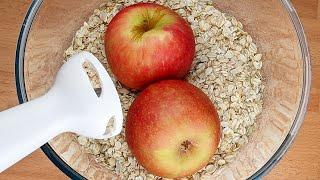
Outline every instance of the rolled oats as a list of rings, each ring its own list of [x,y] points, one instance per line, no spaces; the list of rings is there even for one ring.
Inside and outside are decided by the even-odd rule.
[[[66,58],[83,50],[89,51],[95,55],[105,66],[108,72],[115,83],[120,96],[125,116],[127,115],[128,109],[136,96],[136,92],[131,91],[123,87],[112,73],[106,59],[104,47],[104,32],[107,25],[115,14],[124,7],[139,2],[155,2],[172,8],[189,22],[193,30],[196,37],[196,57],[191,70],[187,77],[187,80],[204,91],[216,106],[220,118],[222,129],[222,138],[218,149],[208,165],[190,178],[195,180],[202,179],[212,179],[210,176],[226,164],[231,162],[235,159],[237,151],[248,142],[248,137],[251,133],[257,117],[260,113],[262,109],[262,94],[264,88],[260,71],[262,67],[262,54],[258,54],[258,49],[252,38],[248,33],[244,31],[243,26],[236,18],[221,12],[213,7],[211,0],[175,0],[171,1],[167,0],[120,0],[116,1],[108,1],[95,10],[90,18],[76,33],[71,46],[66,49],[65,54]],[[151,174],[148,174],[137,162],[130,152],[125,141],[124,129],[119,136],[106,140],[95,140],[86,138],[81,136],[77,137],[78,142],[90,153],[96,156],[97,161],[113,172],[117,174],[123,179],[141,180],[142,179],[162,179]],[[93,87],[99,87],[99,81],[93,81]],[[95,79],[96,74],[88,73],[91,78]]]

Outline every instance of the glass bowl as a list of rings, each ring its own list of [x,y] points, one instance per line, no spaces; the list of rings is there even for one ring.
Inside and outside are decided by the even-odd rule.
[[[217,8],[234,16],[242,22],[245,30],[251,34],[264,58],[263,76],[265,83],[264,105],[262,113],[257,120],[257,127],[249,139],[249,143],[242,147],[234,161],[223,168],[212,177],[219,179],[253,179],[261,177],[271,170],[286,152],[296,136],[305,116],[309,97],[311,76],[310,57],[303,29],[295,10],[289,0],[272,0],[268,1],[262,0],[215,0],[214,2]],[[28,11],[22,26],[17,46],[16,57],[16,85],[20,104],[43,94],[50,88],[57,72],[63,62],[63,52],[70,44],[75,32],[100,4],[104,2],[103,0],[70,0],[66,1],[54,0],[46,1],[34,0]],[[75,134],[65,133],[57,137],[41,148],[53,162],[57,166],[72,179],[109,179],[116,176],[104,168],[95,161],[93,156],[86,154],[75,140]]]

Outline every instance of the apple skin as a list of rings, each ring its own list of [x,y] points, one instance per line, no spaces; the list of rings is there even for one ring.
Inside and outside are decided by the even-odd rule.
[[[169,8],[153,3],[139,3],[127,7],[121,10],[111,21],[106,29],[105,38],[105,47],[107,59],[112,71],[120,82],[126,86],[135,89],[142,89],[155,82],[166,79],[182,79],[189,71],[195,55],[195,40],[193,32],[189,24],[181,17]]]
[[[190,84],[184,81],[178,80],[165,80],[154,84],[145,89],[135,100],[129,110],[126,123],[126,140],[131,151],[139,163],[148,171],[158,176],[169,178],[179,178],[191,175],[206,166],[216,151],[220,140],[220,122],[215,108],[210,100],[201,90]],[[185,149],[185,142],[190,143]]]

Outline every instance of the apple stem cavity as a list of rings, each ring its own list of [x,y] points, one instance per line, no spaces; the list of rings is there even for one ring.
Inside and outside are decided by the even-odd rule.
[[[141,16],[141,23],[133,27],[132,32],[134,41],[135,40],[140,40],[143,36],[146,33],[154,29],[156,29],[161,20],[165,15],[163,12],[162,14],[160,9],[158,9],[154,11],[156,12],[151,12],[147,10],[144,11]]]

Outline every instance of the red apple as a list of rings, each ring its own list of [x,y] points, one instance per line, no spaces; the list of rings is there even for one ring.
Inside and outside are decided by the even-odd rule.
[[[201,90],[186,82],[179,80],[165,80],[152,85],[145,89],[135,100],[129,110],[126,123],[126,140],[131,151],[141,165],[150,172],[158,176],[169,178],[179,178],[194,174],[205,166],[212,157],[216,150],[220,140],[220,122],[215,108],[210,100]]]
[[[166,7],[157,4],[149,3],[140,3],[125,8],[118,13],[112,20],[108,26],[105,35],[105,45],[106,55],[111,68],[118,80],[128,87],[136,89],[141,89],[154,82],[165,79],[176,79],[182,78],[189,72],[195,53],[195,39],[192,30],[187,22],[175,12]]]

